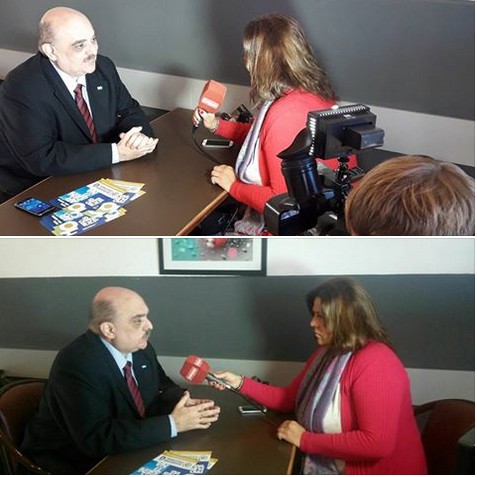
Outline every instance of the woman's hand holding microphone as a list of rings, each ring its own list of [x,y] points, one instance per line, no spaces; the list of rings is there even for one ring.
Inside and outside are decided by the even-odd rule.
[[[200,108],[196,108],[193,113],[192,121],[195,127],[198,127],[202,121],[204,127],[214,133],[218,126],[219,120],[214,113],[209,113],[204,110]]]
[[[223,372],[222,371],[218,372],[211,373],[216,377],[232,387],[237,390],[239,390],[243,383],[243,376],[240,376],[227,371]],[[213,387],[217,389],[222,391],[222,390],[226,389],[224,385],[217,382],[211,380],[207,382]]]

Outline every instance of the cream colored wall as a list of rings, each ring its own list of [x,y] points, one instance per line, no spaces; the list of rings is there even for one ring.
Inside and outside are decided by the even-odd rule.
[[[318,275],[406,274],[474,273],[474,238],[360,238],[356,237],[284,238],[267,238],[267,275]],[[159,275],[158,240],[153,238],[78,238],[73,239],[43,238],[8,238],[0,240],[0,277],[121,276],[155,276]]]

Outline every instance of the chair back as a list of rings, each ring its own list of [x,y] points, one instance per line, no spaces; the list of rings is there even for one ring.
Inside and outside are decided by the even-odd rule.
[[[475,427],[475,402],[459,399],[443,399],[416,406],[414,406],[414,413],[421,431],[422,440],[427,462],[429,474],[453,474],[456,469],[456,461],[459,438]]]
[[[3,463],[8,473],[15,473],[18,463],[20,463],[34,473],[47,473],[34,464],[25,456],[21,452],[19,448],[23,440],[26,424],[33,416],[38,407],[40,400],[45,380],[37,379],[27,379],[12,382],[0,389],[0,445]]]

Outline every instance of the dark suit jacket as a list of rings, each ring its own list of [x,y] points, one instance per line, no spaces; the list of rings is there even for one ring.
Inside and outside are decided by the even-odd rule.
[[[52,175],[62,175],[89,171],[112,165],[111,143],[119,141],[119,132],[124,132],[135,126],[142,126],[144,134],[153,136],[147,117],[121,81],[113,62],[109,58],[98,55],[95,73],[86,75],[87,89],[99,143],[94,145],[85,122],[66,86],[48,59],[38,52],[8,74],[0,89],[0,189],[13,195],[44,177]]]
[[[122,374],[112,356],[96,334],[88,331],[59,352],[53,364],[37,415],[28,425],[23,445],[24,452],[53,473],[83,473],[108,454],[147,447],[168,440],[171,435],[170,423],[168,415],[181,397],[184,391],[167,376],[157,360],[155,351],[150,344],[145,350],[133,354],[134,371],[146,410],[146,417],[141,419]]]

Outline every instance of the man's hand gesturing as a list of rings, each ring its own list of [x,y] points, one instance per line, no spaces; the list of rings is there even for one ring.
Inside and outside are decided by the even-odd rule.
[[[178,433],[194,429],[206,429],[210,427],[212,423],[218,420],[220,408],[214,405],[214,402],[209,400],[199,400],[191,399],[188,391],[186,391],[183,396],[177,404],[172,412],[172,416],[175,422]]]

